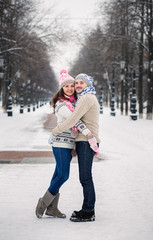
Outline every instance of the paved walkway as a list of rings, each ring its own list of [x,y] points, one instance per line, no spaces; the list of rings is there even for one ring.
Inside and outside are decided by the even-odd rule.
[[[24,162],[24,164],[26,159],[28,163],[29,162],[31,158],[36,158],[34,159],[39,161],[39,157],[41,161],[44,158],[45,163],[47,159],[47,163],[51,157],[52,159],[53,157],[53,153],[50,151],[36,151],[38,152],[30,151],[1,151],[0,154],[0,163],[19,163]]]

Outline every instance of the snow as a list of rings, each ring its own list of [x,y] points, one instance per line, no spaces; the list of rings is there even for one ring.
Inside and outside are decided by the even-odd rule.
[[[93,175],[95,186],[97,199],[96,204],[96,221],[84,223],[73,223],[68,220],[73,210],[79,210],[82,203],[82,189],[78,180],[78,168],[77,163],[71,163],[70,179],[62,186],[60,193],[60,200],[59,207],[62,212],[66,213],[67,219],[56,219],[45,217],[41,219],[37,219],[35,215],[35,208],[39,197],[43,195],[47,188],[54,170],[55,164],[0,164],[0,240],[31,240],[35,239],[40,240],[44,239],[47,240],[53,239],[66,240],[86,240],[90,239],[95,240],[103,239],[112,240],[151,240],[153,233],[153,206],[152,202],[153,196],[153,179],[152,175],[153,163],[153,156],[152,152],[153,140],[153,123],[151,120],[141,119],[134,121],[130,120],[128,116],[121,116],[119,110],[115,117],[110,116],[110,110],[104,107],[104,114],[100,116],[100,134],[101,142],[100,147],[104,160],[94,162],[93,167]],[[43,129],[43,122],[46,118],[48,113],[52,111],[48,104],[35,112],[27,113],[21,116],[16,110],[13,117],[9,118],[0,112],[0,146],[0,150],[24,150],[22,149],[31,150],[47,149],[47,141],[49,132]]]
[[[51,148],[50,147],[47,143],[49,135],[48,130],[47,132],[44,128],[43,130],[43,124],[46,120],[47,118],[47,114],[52,113],[52,108],[48,106],[50,105],[46,105],[42,108],[36,109],[36,111],[27,112],[27,109],[24,109],[24,114],[19,114],[19,108],[15,106],[15,112],[13,109],[13,117],[8,117],[7,114],[2,114],[2,111],[0,111],[0,120],[1,126],[0,131],[0,135],[3,136],[0,140],[0,151],[6,151],[10,150],[14,151],[18,150],[31,151],[40,150],[47,151]]]

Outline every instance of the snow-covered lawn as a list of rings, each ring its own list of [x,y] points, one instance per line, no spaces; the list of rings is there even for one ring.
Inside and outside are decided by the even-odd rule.
[[[93,174],[95,185],[97,199],[96,204],[96,221],[85,223],[73,223],[68,220],[73,210],[79,210],[82,203],[82,189],[78,180],[78,168],[77,163],[71,163],[70,179],[62,186],[59,208],[67,215],[67,219],[54,219],[46,217],[38,220],[35,215],[35,208],[39,197],[43,195],[47,188],[54,170],[55,164],[10,164],[0,165],[0,239],[3,240],[49,240],[53,239],[62,240],[86,240],[90,239],[97,240],[152,240],[153,232],[153,206],[152,202],[153,196],[153,155],[152,151],[153,141],[153,121],[143,119],[136,121],[129,120],[129,117],[121,116],[118,112],[116,117],[111,117],[108,109],[104,109],[104,114],[100,116],[100,136],[101,140],[100,149],[105,160],[94,162],[93,169]],[[22,116],[16,113],[12,119],[0,114],[0,137],[0,150],[9,150],[10,147],[15,150],[28,149],[37,149],[37,146],[41,146],[45,149],[47,145],[48,132],[43,129],[43,124],[42,119],[45,119],[50,110],[48,105],[30,115],[26,113]],[[17,132],[17,137],[13,135]]]

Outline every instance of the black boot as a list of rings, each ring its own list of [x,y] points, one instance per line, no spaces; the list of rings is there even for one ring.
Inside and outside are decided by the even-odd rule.
[[[71,216],[71,217],[75,217],[79,215],[82,211],[82,210],[78,211],[73,211],[73,212]]]
[[[95,221],[95,214],[94,210],[90,212],[85,212],[81,210],[79,211],[75,211],[73,212],[71,218],[69,219],[73,222],[84,222],[91,221]]]

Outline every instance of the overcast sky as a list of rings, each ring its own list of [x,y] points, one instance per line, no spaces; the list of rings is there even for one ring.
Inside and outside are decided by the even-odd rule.
[[[55,5],[56,11],[58,13],[60,13],[64,11],[67,13],[67,16],[63,16],[63,17],[80,18],[85,18],[90,16],[90,14],[92,15],[95,8],[95,3],[96,5],[97,0],[61,0],[35,0],[36,2],[41,3],[42,3],[41,6],[42,9],[48,9],[51,7],[49,6]]]
[[[97,2],[105,2],[105,0],[52,0],[33,0],[37,3],[39,3],[39,8],[41,13],[44,11],[46,22],[48,18],[58,18],[56,17],[61,18],[67,19],[65,20],[66,26],[64,27],[68,26],[73,29],[77,29],[81,33],[82,29],[88,28],[88,29],[93,27],[96,25],[98,17],[95,14],[97,8]],[[76,42],[70,42],[69,45],[61,45],[60,43],[59,48],[60,52],[52,64],[54,68],[55,74],[58,75],[60,70],[64,68],[68,70],[70,69],[71,61],[72,63],[79,51],[79,45],[75,46]]]

